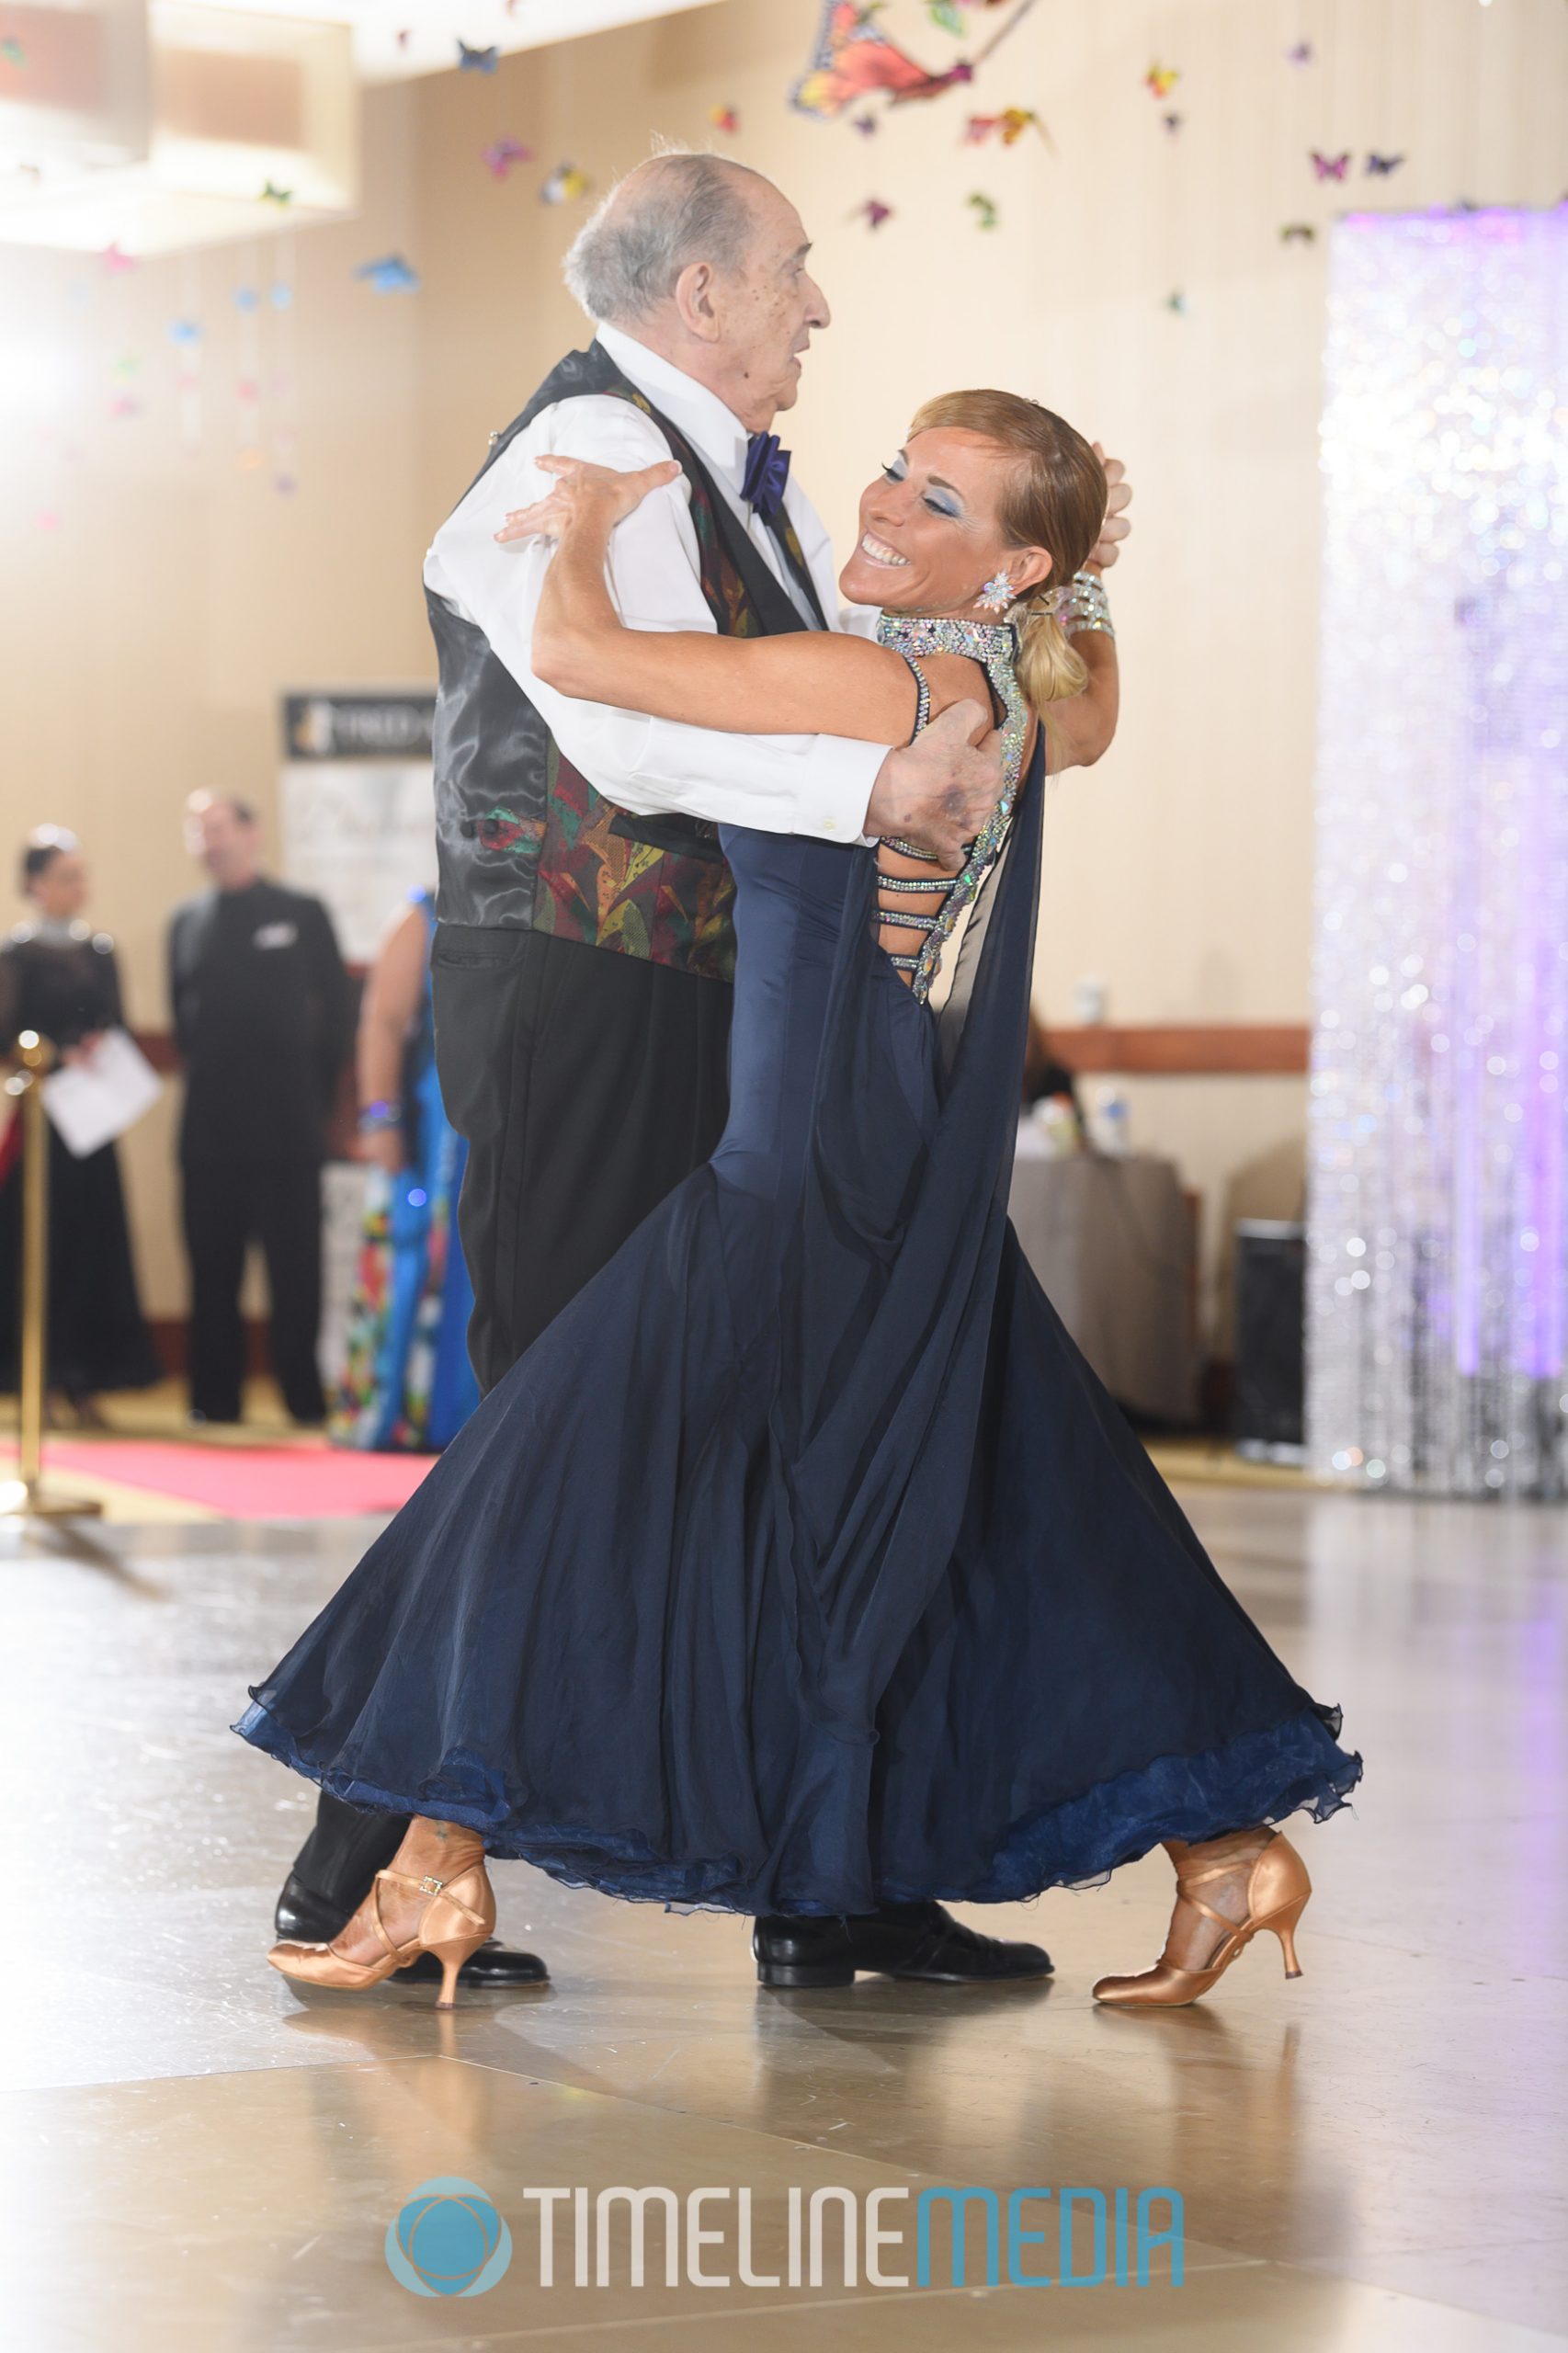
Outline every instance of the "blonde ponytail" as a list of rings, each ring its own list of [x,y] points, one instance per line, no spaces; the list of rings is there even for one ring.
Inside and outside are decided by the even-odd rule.
[[[1055,613],[1055,588],[1046,585],[1020,608],[1016,616],[1021,643],[1017,668],[1018,680],[1031,707],[1043,717],[1050,704],[1084,693],[1089,682],[1086,665],[1073,646]]]

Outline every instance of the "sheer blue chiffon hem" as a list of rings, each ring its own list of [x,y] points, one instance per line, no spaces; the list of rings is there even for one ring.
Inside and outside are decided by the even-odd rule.
[[[990,1904],[1030,1900],[1052,1887],[1085,1887],[1171,1838],[1197,1844],[1233,1829],[1282,1821],[1302,1811],[1320,1823],[1343,1808],[1362,1775],[1362,1758],[1336,1747],[1341,1711],[1314,1703],[1276,1726],[1243,1735],[1201,1756],[1165,1756],[1063,1802],[1033,1810],[1011,1824],[968,1872],[950,1873],[933,1884],[877,1878],[876,1903],[937,1900]],[[748,1915],[778,1911],[803,1916],[830,1911],[814,1889],[779,1883],[767,1863],[750,1869],[740,1856],[677,1859],[657,1854],[642,1832],[525,1821],[479,1756],[454,1750],[417,1790],[390,1790],[338,1765],[318,1761],[253,1691],[252,1704],[231,1728],[265,1753],[353,1806],[457,1822],[482,1834],[492,1857],[527,1861],[562,1883],[627,1900]]]

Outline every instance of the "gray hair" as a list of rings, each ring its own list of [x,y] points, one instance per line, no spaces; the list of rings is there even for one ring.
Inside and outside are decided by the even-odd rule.
[[[730,276],[741,269],[752,232],[752,213],[742,181],[762,176],[726,158],[698,153],[668,152],[652,157],[615,185],[580,232],[563,260],[564,283],[591,319],[622,326],[641,321],[672,295],[682,271],[699,260]]]

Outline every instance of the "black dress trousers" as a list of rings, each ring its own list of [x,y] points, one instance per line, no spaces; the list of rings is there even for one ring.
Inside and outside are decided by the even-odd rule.
[[[433,952],[436,1061],[448,1117],[470,1147],[458,1222],[475,1300],[469,1348],[482,1390],[488,1391],[660,1202],[715,1150],[727,1115],[727,1056],[733,995],[727,984],[629,956],[528,930],[437,926]]]
[[[490,1390],[665,1196],[713,1154],[728,1115],[727,1060],[733,995],[725,983],[533,930],[437,925],[432,956],[437,1068],[448,1118],[470,1146],[458,1223],[475,1300],[469,1349],[482,1391]],[[292,1877],[340,1926],[400,1845],[407,1819],[354,1808],[323,1792],[314,1826],[296,1859]]]
[[[290,1416],[306,1424],[321,1421],[326,1406],[316,1357],[322,1302],[321,1169],[315,1159],[292,1158],[270,1162],[187,1151],[182,1157],[183,1218],[191,1283],[187,1374],[192,1411],[213,1422],[241,1418],[244,1342],[240,1293],[246,1249],[252,1240],[260,1245],[266,1264],[270,1312],[270,1352],[273,1369]]]

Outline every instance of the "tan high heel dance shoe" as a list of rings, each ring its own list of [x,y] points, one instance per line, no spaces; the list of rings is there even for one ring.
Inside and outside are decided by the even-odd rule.
[[[443,1975],[436,2007],[453,2009],[458,1974],[464,1961],[493,1934],[497,1913],[480,1844],[473,1839],[450,1859],[457,1866],[447,1878],[389,1868],[378,1871],[369,1893],[337,1938],[325,1944],[279,1942],[267,1955],[270,1964],[293,1980],[327,1987],[359,1991],[381,1982],[428,1950],[441,1961]],[[403,1918],[392,1931],[382,1915],[383,1890]],[[422,1908],[409,1919],[409,1892],[428,1897]],[[368,1948],[365,1958],[354,1958],[337,1946],[357,1943]]]
[[[1280,1939],[1287,1979],[1301,1977],[1293,1933],[1312,1891],[1306,1869],[1298,1853],[1279,1833],[1268,1832],[1260,1849],[1234,1836],[1199,1847],[1169,1846],[1177,1867],[1177,1899],[1165,1951],[1153,1969],[1134,1976],[1107,1976],[1093,1987],[1094,1997],[1102,2004],[1124,2006],[1177,2006],[1190,2005],[1209,1991],[1260,1929],[1268,1929]],[[1182,1918],[1183,1906],[1213,1923],[1218,1932],[1205,1967],[1181,1966],[1172,1957],[1173,1946],[1192,1952],[1188,1936],[1177,1942],[1178,1927],[1191,1928]],[[1227,1916],[1191,1892],[1203,1883],[1239,1876],[1248,1861],[1244,1916]]]

